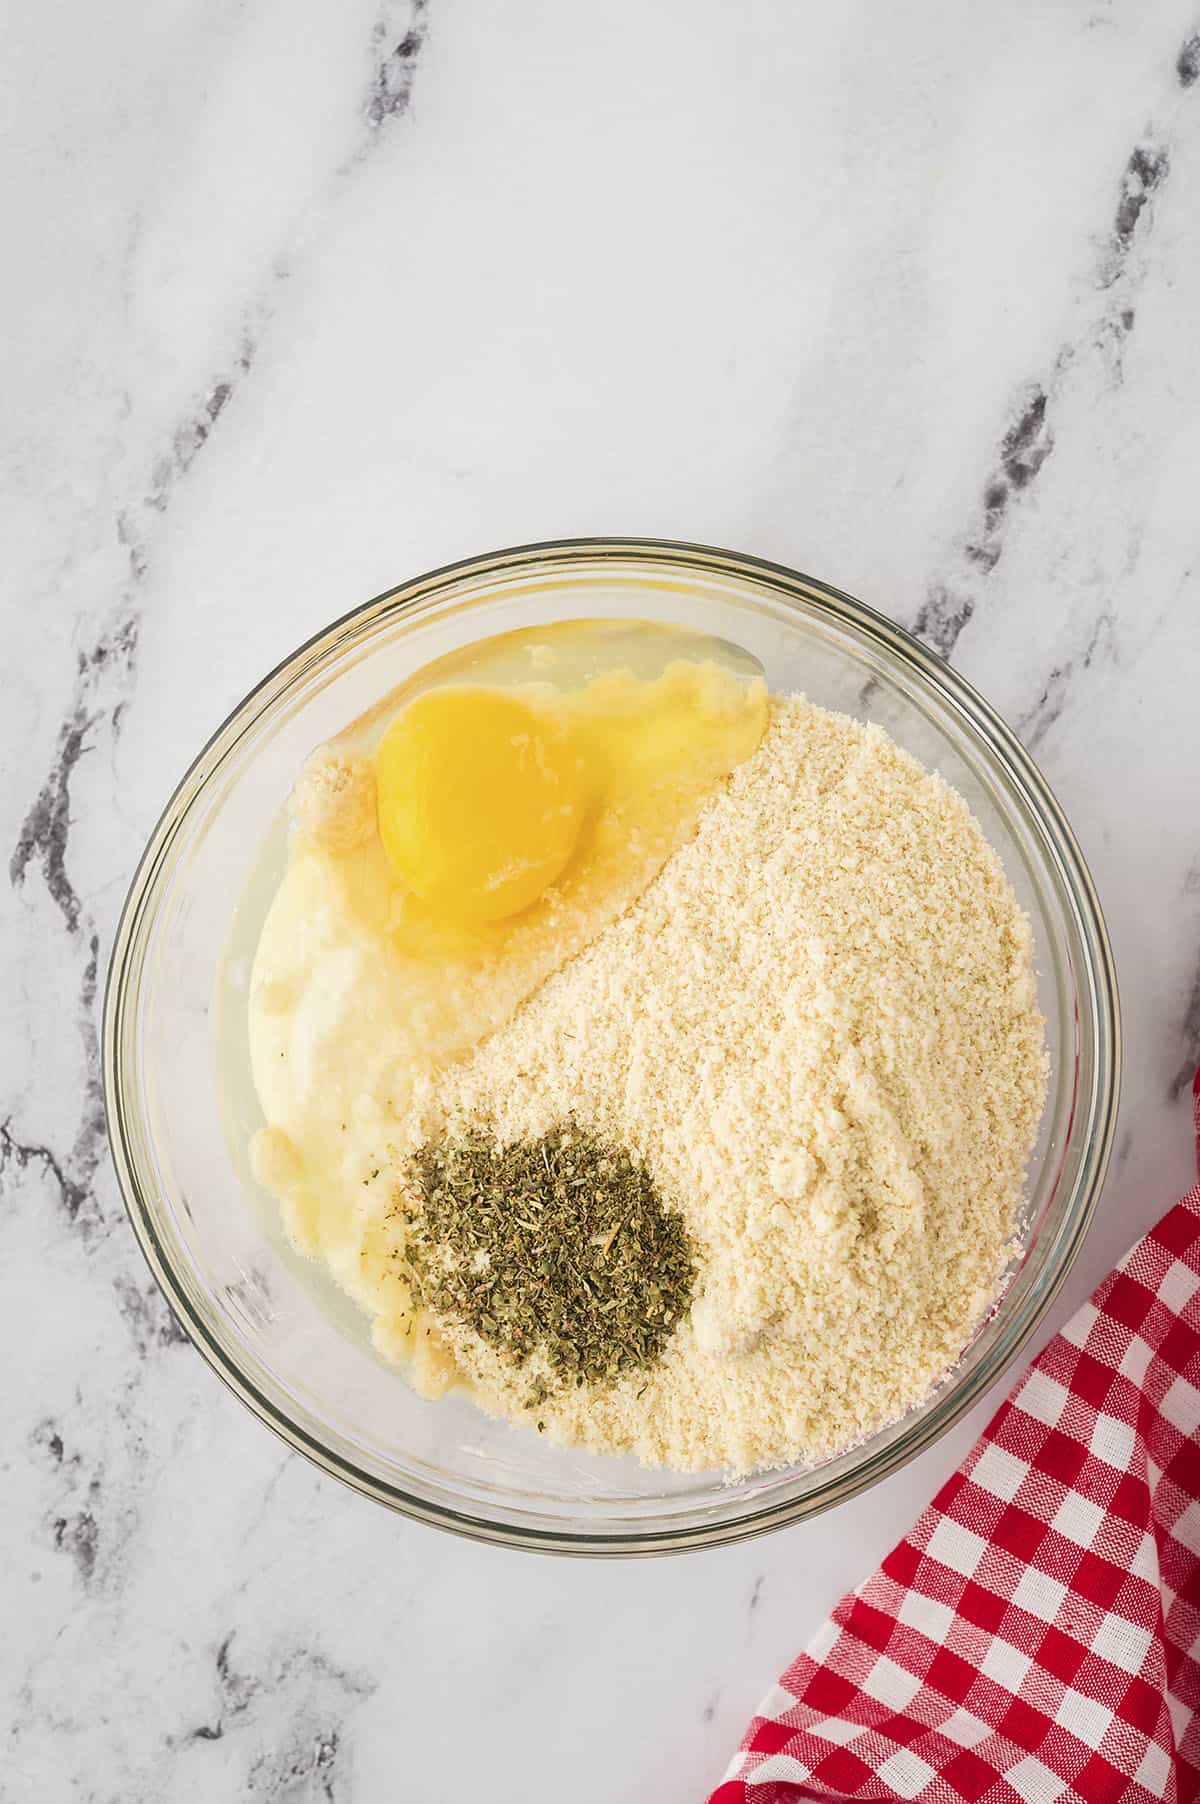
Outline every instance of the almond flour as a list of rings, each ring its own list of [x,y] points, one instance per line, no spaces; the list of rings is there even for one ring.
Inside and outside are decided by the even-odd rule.
[[[680,1211],[697,1258],[696,1302],[652,1370],[556,1393],[537,1412],[549,1439],[672,1467],[746,1472],[839,1451],[922,1400],[952,1365],[996,1296],[1020,1209],[1024,1174],[1043,1105],[1047,1064],[1032,967],[1032,934],[998,862],[961,797],[879,730],[795,699],[774,700],[764,741],[705,808],[696,833],[639,899],[468,1057],[419,1082],[397,1157],[433,1136],[468,1133],[487,1120],[503,1142],[536,1139],[566,1117],[644,1163],[667,1207]],[[528,1380],[461,1322],[440,1323],[450,1353],[485,1408],[528,1426]]]

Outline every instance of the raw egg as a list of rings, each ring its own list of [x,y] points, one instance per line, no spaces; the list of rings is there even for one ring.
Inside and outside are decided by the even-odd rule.
[[[542,901],[608,914],[627,904],[687,834],[706,795],[757,743],[765,724],[766,704],[762,683],[715,657],[673,656],[675,635],[646,627],[623,627],[619,634],[581,621],[534,636],[516,633],[475,651],[471,667],[449,662],[385,724],[374,758],[379,844],[410,902],[401,938],[415,951],[429,930],[500,930]]]
[[[527,908],[563,871],[578,841],[586,804],[584,762],[559,718],[509,690],[473,685],[431,689],[410,702],[386,729],[375,756],[380,840],[395,873],[425,904],[453,922],[473,923],[502,920]]]

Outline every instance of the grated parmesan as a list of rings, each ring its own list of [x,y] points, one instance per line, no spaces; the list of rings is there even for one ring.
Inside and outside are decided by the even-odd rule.
[[[961,797],[880,730],[795,699],[775,699],[764,741],[705,808],[694,836],[628,910],[549,980],[467,1058],[419,1080],[398,1156],[427,1136],[490,1121],[503,1141],[537,1137],[568,1116],[644,1160],[666,1204],[681,1211],[700,1256],[697,1301],[657,1366],[605,1390],[584,1386],[547,1399],[536,1412],[550,1439],[600,1452],[632,1452],[648,1464],[745,1472],[839,1451],[919,1402],[952,1365],[998,1292],[1044,1097],[1047,1065],[1033,973],[1031,931],[996,858]],[[483,1407],[528,1426],[527,1385],[465,1326],[440,1323],[449,1350]]]

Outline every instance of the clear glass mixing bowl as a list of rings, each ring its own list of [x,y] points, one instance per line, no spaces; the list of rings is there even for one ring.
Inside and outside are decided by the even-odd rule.
[[[218,730],[180,783],[152,836],[132,883],[111,957],[104,1026],[104,1078],[112,1152],[134,1230],[157,1280],[202,1355],[258,1416],[319,1466],[398,1511],[480,1539],[582,1554],[653,1552],[726,1542],[792,1522],[852,1495],[902,1465],[944,1432],[1016,1358],[1054,1297],[1082,1240],[1099,1195],[1113,1135],[1119,1068],[1118,1004],[1111,955],[1092,883],[1070,829],[1040,774],[1011,732],[969,685],[902,630],[846,595],[788,569],[714,549],[655,541],[605,539],[528,546],[436,571],[379,596],[308,642],[261,682]],[[799,690],[818,703],[876,721],[966,796],[1031,918],[1052,1066],[1048,1104],[1032,1163],[1021,1248],[1002,1299],[940,1388],[921,1406],[852,1449],[816,1464],[726,1483],[720,1474],[667,1475],[626,1460],[569,1453],[486,1417],[460,1396],[427,1403],[372,1353],[363,1317],[284,1241],[273,1202],[253,1186],[243,1148],[259,1118],[248,1073],[243,1007],[248,964],[274,875],[245,886],[265,841],[275,834],[282,869],[281,806],[306,754],[420,666],[469,642],[516,627],[578,617],[654,619],[700,628],[746,647],[761,661],[772,690]]]

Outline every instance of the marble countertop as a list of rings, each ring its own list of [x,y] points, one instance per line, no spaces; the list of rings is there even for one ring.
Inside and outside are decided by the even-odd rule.
[[[1016,724],[1069,812],[1097,878],[1119,965],[1128,1063],[1116,1154],[1098,1222],[1054,1315],[1060,1319],[1192,1176],[1184,1082],[1200,1050],[1200,17],[1195,0],[1068,0],[1049,6],[664,0],[638,10],[537,0],[347,0],[337,7],[266,0],[117,0],[102,11],[69,0],[13,19],[3,77],[5,621],[0,1116],[3,1800],[375,1800],[698,1800],[717,1778],[757,1698],[837,1597],[879,1558],[957,1460],[996,1398],[904,1473],[819,1521],[737,1548],[658,1562],[577,1564],[469,1545],[387,1515],[280,1449],[182,1341],[134,1248],[107,1159],[97,1071],[97,1000],[123,889],[158,809],[202,738],[263,670],[332,616],[422,568],[508,543],[602,531],[702,539],[798,564],[916,627]]]

